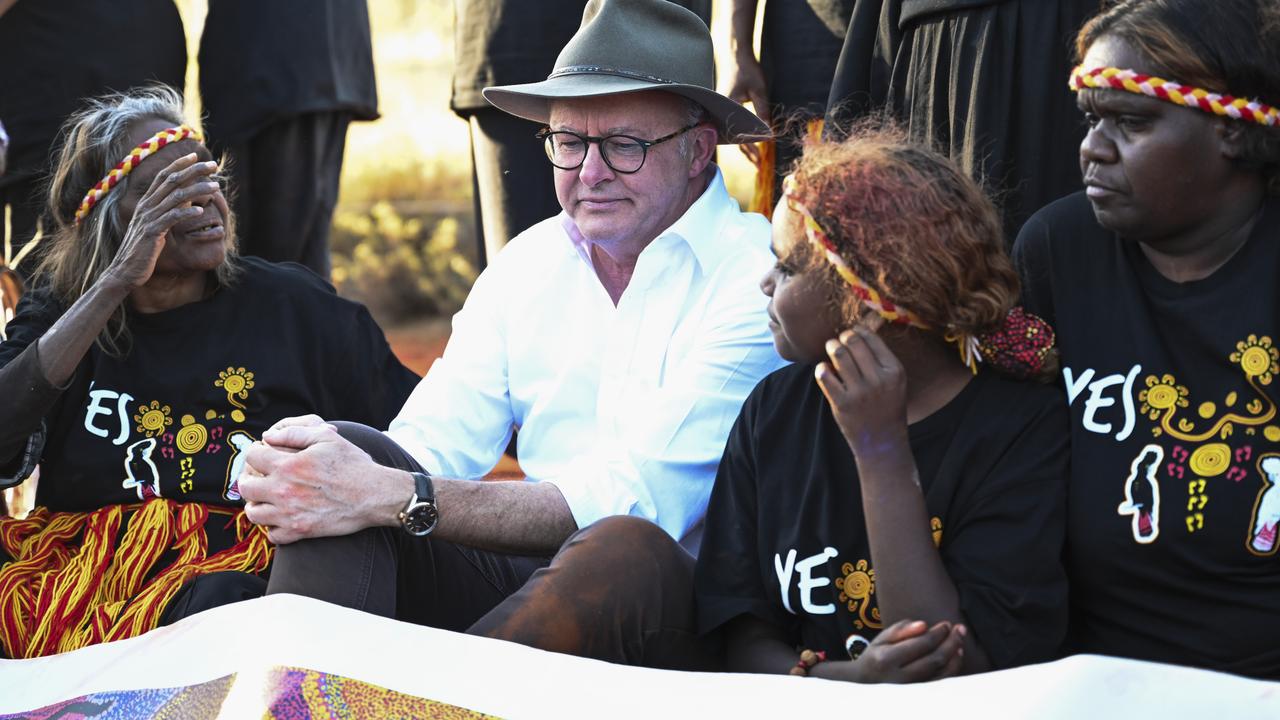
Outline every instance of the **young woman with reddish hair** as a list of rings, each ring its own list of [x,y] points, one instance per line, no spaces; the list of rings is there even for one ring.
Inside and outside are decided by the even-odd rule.
[[[1066,410],[1056,390],[1036,382],[1054,371],[1052,330],[1016,307],[1019,281],[1003,249],[999,216],[978,186],[949,161],[888,131],[861,131],[845,142],[810,142],[773,217],[776,266],[763,280],[778,351],[796,364],[768,376],[748,398],[729,440],[712,496],[696,576],[699,623],[704,632],[723,628],[729,670],[785,672],[864,682],[925,680],[1051,659],[1065,630],[1065,578],[1060,562],[1067,449]]]

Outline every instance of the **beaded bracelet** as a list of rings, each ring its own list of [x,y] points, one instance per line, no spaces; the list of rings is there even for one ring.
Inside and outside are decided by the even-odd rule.
[[[809,670],[813,667],[827,659],[826,651],[814,651],[806,649],[801,652],[800,657],[797,663],[790,671],[790,675],[803,677],[808,676]]]

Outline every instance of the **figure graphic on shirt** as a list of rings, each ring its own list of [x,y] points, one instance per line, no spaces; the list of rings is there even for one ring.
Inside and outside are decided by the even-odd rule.
[[[1255,507],[1248,545],[1249,550],[1256,555],[1270,555],[1275,553],[1277,548],[1277,526],[1280,521],[1280,455],[1270,454],[1262,458],[1259,463],[1260,471],[1265,475],[1264,488],[1260,492]]]
[[[1153,444],[1145,446],[1133,462],[1130,474],[1125,485],[1125,501],[1118,506],[1118,514],[1132,516],[1132,530],[1135,541],[1141,544],[1148,544],[1155,541],[1159,533],[1160,492],[1156,473],[1164,454],[1162,447]]]
[[[151,457],[157,443],[156,438],[152,437],[134,443],[127,448],[124,463],[126,477],[121,486],[126,489],[134,488],[140,500],[149,500],[161,496],[159,481],[159,472]]]
[[[242,431],[233,431],[227,438],[227,443],[232,447],[233,451],[228,467],[224,492],[224,499],[238,502],[241,498],[238,488],[238,479],[244,467],[246,457],[244,451],[256,441],[249,433]]]

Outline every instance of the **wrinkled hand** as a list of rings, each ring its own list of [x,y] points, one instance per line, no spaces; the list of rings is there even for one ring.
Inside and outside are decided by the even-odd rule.
[[[149,188],[138,202],[120,248],[104,275],[130,289],[135,289],[145,284],[154,273],[156,262],[165,244],[167,233],[178,223],[200,216],[204,211],[202,205],[205,201],[218,198],[219,185],[209,177],[217,170],[217,162],[197,162],[197,154],[191,153],[172,162],[154,178]]]
[[[384,524],[395,515],[384,504],[388,494],[373,479],[388,470],[375,464],[369,455],[338,434],[334,428],[315,416],[282,420],[264,434],[264,442],[253,445],[246,452],[246,466],[239,480],[239,490],[246,503],[246,514],[251,521],[266,528],[269,539],[277,544],[287,544],[305,538],[346,535],[374,525]]]
[[[752,55],[738,58],[727,95],[730,99],[742,104],[750,103],[755,113],[767,124],[771,122],[771,117],[766,80],[760,62]],[[756,143],[743,143],[738,145],[745,156],[755,165],[759,165],[759,151]]]
[[[856,455],[862,452],[876,452],[890,445],[905,442],[907,432],[906,393],[906,373],[901,363],[872,328],[861,324],[854,329],[843,332],[838,339],[828,340],[826,348],[829,359],[819,364],[815,373],[818,384],[829,402],[838,425]]]
[[[863,653],[854,661],[821,663],[810,673],[815,676],[864,683],[909,683],[929,681],[959,675],[963,664],[963,645],[967,630],[963,625],[941,622],[929,628],[923,621],[901,620],[882,630]]]

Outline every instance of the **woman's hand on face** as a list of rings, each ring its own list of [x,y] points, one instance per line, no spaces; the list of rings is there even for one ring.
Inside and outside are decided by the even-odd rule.
[[[964,626],[941,622],[929,628],[924,621],[901,620],[881,631],[867,649],[854,661],[820,663],[809,673],[815,677],[864,683],[914,683],[941,679],[959,674],[963,663],[963,642],[967,632]]]
[[[904,368],[873,328],[861,323],[856,327],[842,333],[838,339],[828,340],[826,347],[828,358],[816,368],[816,380],[831,405],[833,414],[847,441],[856,454],[906,440],[906,374]]]
[[[120,248],[106,273],[107,277],[131,290],[142,286],[150,279],[165,243],[167,233],[177,224],[200,216],[204,211],[202,204],[216,196],[220,186],[210,178],[217,169],[217,162],[197,162],[197,155],[193,153],[177,159],[155,176],[149,188],[137,204]]]

